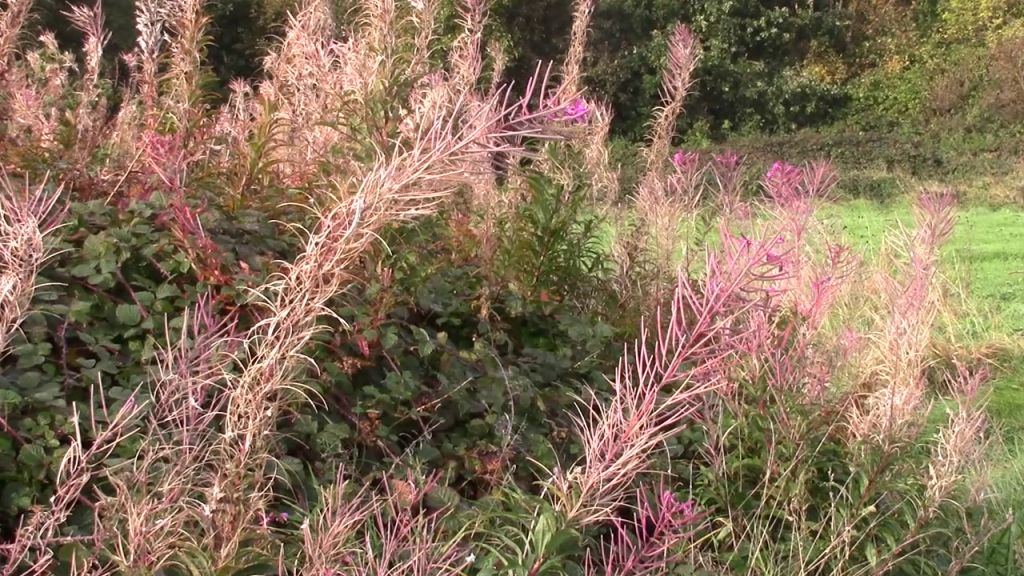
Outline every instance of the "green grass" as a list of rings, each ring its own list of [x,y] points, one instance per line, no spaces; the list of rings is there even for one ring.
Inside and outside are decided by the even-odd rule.
[[[976,312],[975,317],[964,319],[968,333],[974,342],[982,344],[986,341],[1019,342],[1018,346],[1007,346],[998,358],[999,366],[992,384],[988,411],[1005,444],[1006,451],[996,471],[995,482],[1006,500],[1024,504],[1024,209],[979,207],[961,207],[955,234],[943,252],[943,268],[965,285],[969,303]],[[827,205],[821,214],[841,227],[848,242],[868,256],[877,253],[886,232],[901,223],[912,226],[912,213],[908,201],[885,205],[858,200]]]
[[[1007,208],[967,207],[960,210],[957,227],[953,238],[944,250],[944,266],[946,270],[959,276],[965,282],[970,300],[991,323],[989,327],[993,333],[1007,337],[1024,338],[1024,211]],[[866,201],[859,200],[828,205],[823,211],[823,215],[840,223],[848,241],[868,255],[877,252],[884,234],[899,223],[912,226],[912,214],[908,203],[902,202],[884,206]]]
[[[996,471],[995,483],[1009,501],[1024,505],[1024,210],[1008,207],[964,206],[959,209],[957,225],[953,237],[943,250],[943,271],[966,291],[967,311],[958,320],[958,338],[967,338],[973,345],[999,344],[998,363],[987,407],[995,429],[1002,437],[1006,450]],[[818,213],[842,233],[843,239],[870,260],[876,256],[887,233],[901,223],[909,228],[913,228],[913,214],[909,199],[880,203],[867,200],[853,200],[829,203]],[[610,243],[614,233],[610,226],[605,239]],[[715,233],[708,240],[714,244]]]

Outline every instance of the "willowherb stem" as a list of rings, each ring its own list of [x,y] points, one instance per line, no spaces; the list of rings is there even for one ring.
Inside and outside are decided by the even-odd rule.
[[[582,64],[587,42],[587,34],[591,18],[597,0],[576,0],[574,4],[573,21],[570,38],[569,49],[563,67],[562,73],[561,90],[568,94],[578,93],[581,80]]]
[[[601,559],[598,563],[589,549],[585,559],[585,573],[589,576],[643,576],[662,573],[684,557],[688,552],[685,542],[697,532],[706,513],[698,511],[693,500],[679,502],[674,494],[661,486],[654,499],[644,487],[636,491],[638,505],[635,512],[635,519],[629,520],[618,518],[613,521],[611,540],[601,547]]]
[[[648,145],[644,151],[647,166],[644,178],[658,178],[663,172],[662,168],[668,159],[672,136],[674,134],[678,117],[682,111],[685,98],[694,80],[693,74],[699,59],[700,44],[687,25],[678,24],[669,39],[668,60],[664,73],[663,86],[663,105],[655,111],[655,115],[650,132]]]
[[[62,187],[48,192],[46,179],[33,190],[26,184],[22,187],[17,186],[9,175],[0,170],[0,357],[4,354],[9,336],[16,330],[26,312],[35,289],[36,274],[48,255],[45,238],[58,227],[62,213],[55,213],[54,208],[61,194]]]
[[[15,53],[18,48],[19,38],[28,20],[34,0],[8,0],[4,9],[0,11],[0,83],[4,82],[12,64]]]
[[[655,451],[668,438],[680,432],[695,411],[703,395],[724,385],[736,349],[749,329],[742,320],[758,305],[752,288],[778,276],[765,260],[772,243],[748,243],[734,252],[717,253],[708,250],[705,261],[706,277],[699,286],[682,268],[678,272],[675,292],[667,320],[657,310],[653,332],[642,324],[640,337],[622,358],[611,383],[612,397],[604,402],[594,389],[584,403],[586,409],[575,416],[577,428],[583,440],[584,454],[579,464],[567,473],[555,473],[551,483],[555,493],[560,495],[559,505],[570,521],[584,525],[608,518],[611,510],[620,504],[633,478],[648,467]]]

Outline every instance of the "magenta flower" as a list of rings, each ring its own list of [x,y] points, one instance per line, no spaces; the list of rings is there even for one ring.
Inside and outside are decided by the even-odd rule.
[[[800,169],[793,165],[780,161],[776,161],[765,175],[765,179],[769,181],[786,182],[795,181],[800,175]]]
[[[662,493],[660,505],[662,510],[666,515],[674,517],[679,516],[679,520],[686,522],[692,519],[695,515],[693,500],[688,500],[680,503],[673,492],[667,490]]]
[[[735,170],[739,167],[740,161],[740,157],[733,151],[730,150],[720,155],[714,155],[714,159],[717,164],[729,172]]]
[[[671,159],[674,165],[680,168],[689,168],[695,166],[699,160],[699,154],[694,152],[686,152],[682,150],[677,150]]]
[[[571,120],[577,120],[581,122],[585,122],[589,114],[590,110],[584,99],[578,99],[566,109],[566,119]]]

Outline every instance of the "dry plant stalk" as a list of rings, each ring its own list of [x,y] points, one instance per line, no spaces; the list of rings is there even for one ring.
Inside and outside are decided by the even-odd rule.
[[[121,110],[127,119],[119,127],[128,128],[135,125],[134,112],[143,115],[146,119],[146,129],[153,130],[159,117],[158,67],[160,55],[163,51],[164,31],[166,24],[166,15],[155,0],[140,0],[136,5],[136,20],[137,40],[135,50],[124,58],[133,71],[132,77],[134,91],[141,97],[141,102]]]
[[[956,219],[955,200],[952,194],[921,194],[916,205],[917,230],[912,236],[904,230],[896,248],[904,253],[905,261],[892,260],[893,272],[879,271],[875,281],[876,291],[883,298],[884,306],[874,317],[876,327],[868,337],[872,345],[867,355],[865,380],[868,386],[863,407],[851,414],[851,433],[858,438],[882,443],[897,442],[921,427],[928,407],[923,405],[926,394],[925,370],[927,353],[940,303],[936,283],[939,249],[952,235]]]
[[[591,105],[589,119],[585,136],[580,144],[582,146],[586,171],[591,178],[589,189],[595,204],[605,210],[612,208],[618,202],[619,186],[619,171],[611,167],[609,159],[608,137],[610,128],[612,115],[610,107],[604,104],[596,103]]]
[[[73,55],[61,51],[53,34],[45,33],[39,37],[40,47],[25,53],[17,64],[10,66],[5,75],[3,85],[5,99],[9,107],[5,115],[9,115],[10,136],[17,145],[30,149],[57,149],[59,132],[64,113],[59,104],[52,104],[62,102],[71,83],[71,72],[76,68]]]
[[[8,338],[16,330],[27,311],[36,288],[36,274],[48,256],[45,238],[59,226],[61,214],[54,214],[54,208],[61,194],[62,187],[47,192],[47,183],[44,179],[33,191],[27,183],[19,187],[7,173],[0,171],[0,356],[6,349]]]
[[[6,7],[0,13],[0,83],[6,82],[7,76],[14,64],[14,58],[16,57],[20,42],[20,36],[27,22],[34,0],[10,0],[6,3]]]
[[[488,52],[492,58],[490,60],[492,65],[491,76],[489,87],[489,92],[493,93],[499,90],[508,61],[508,57],[505,50],[501,44],[495,41],[488,42]]]
[[[61,194],[61,188],[48,192],[46,180],[32,190],[27,183],[17,187],[7,173],[0,175],[0,356],[6,351],[7,339],[17,328],[29,305],[35,289],[36,274],[49,254],[46,239],[60,224],[62,213],[53,210]],[[70,514],[72,505],[79,501],[82,491],[90,476],[91,469],[110,447],[123,438],[132,416],[130,409],[116,414],[107,414],[111,423],[106,434],[99,435],[88,449],[82,449],[79,413],[74,412],[71,419],[78,442],[69,448],[58,471],[58,490],[46,508],[40,508],[20,528],[14,542],[0,548],[7,558],[7,563],[0,571],[3,575],[14,573],[34,549],[39,549],[42,558],[28,574],[45,574],[50,552],[47,546],[60,540],[58,531]],[[0,431],[9,432],[7,422],[0,418]]]
[[[420,501],[437,482],[439,474],[423,480],[408,472],[406,480],[397,479],[388,483],[382,494],[375,495],[363,488],[355,490],[348,481],[339,476],[337,484],[329,489],[325,495],[327,506],[311,523],[304,523],[302,529],[307,557],[301,573],[311,576],[319,576],[326,573],[342,573],[360,576],[374,576],[384,574],[408,574],[414,576],[453,576],[463,574],[473,560],[466,546],[461,544],[466,529],[453,537],[442,537],[441,523],[450,510],[415,513],[411,504]],[[367,523],[380,540],[374,545],[357,541],[357,531],[364,531]]]
[[[605,403],[593,389],[581,402],[583,407],[574,418],[584,446],[581,461],[567,472],[555,470],[548,484],[557,507],[566,514],[568,521],[583,526],[611,518],[637,475],[648,470],[655,452],[668,438],[680,433],[697,410],[704,395],[725,385],[724,375],[729,374],[735,348],[746,336],[745,317],[760,304],[751,296],[754,288],[777,277],[764,262],[771,243],[763,242],[733,253],[706,252],[704,266],[708,274],[699,285],[682,269],[678,270],[675,292],[668,317],[663,319],[660,311],[655,315],[654,342],[649,341],[652,331],[642,325],[640,337],[622,359],[611,382],[613,393],[611,400]]]
[[[929,438],[915,421],[919,416],[900,406],[897,414],[891,408],[909,395],[886,403],[877,420],[865,419],[862,405],[845,400],[851,391],[839,389],[836,395],[825,395],[844,359],[821,347],[846,352],[822,330],[840,292],[851,289],[858,260],[828,241],[816,244],[813,234],[813,205],[805,204],[807,190],[798,185],[789,196],[779,189],[773,196],[774,229],[768,233],[734,236],[724,225],[721,234],[723,255],[741,253],[752,245],[768,244],[765,256],[779,272],[762,287],[768,290],[767,306],[755,308],[743,319],[747,328],[744,338],[731,343],[745,360],[733,364],[735,378],[765,377],[770,394],[781,393],[780,402],[769,408],[773,423],[763,474],[753,496],[756,510],[728,510],[715,520],[735,546],[749,547],[752,555],[770,559],[770,567],[780,573],[882,574],[925,549],[933,521],[942,507],[958,510],[967,501],[972,506],[983,505],[986,458],[985,420],[979,393],[987,378],[985,371],[971,371],[961,367],[949,382],[957,403],[935,439]],[[803,477],[807,459],[818,457],[819,439],[804,436],[807,415],[793,414],[790,402],[804,397],[813,409],[826,406],[832,414],[821,433],[845,439],[855,451],[865,450],[876,456],[851,464],[870,478],[904,477],[901,450],[909,443],[930,445],[931,461],[912,461],[924,499],[896,491],[855,485],[851,480],[835,485],[830,508],[808,492]],[[918,232],[908,239],[916,266],[897,267],[901,286],[934,280],[936,248],[952,234],[953,203],[949,195],[921,197]],[[730,432],[722,426],[724,410],[749,410],[747,403],[731,403],[731,387],[725,385],[705,396],[700,417],[710,440],[703,453],[721,480],[729,477],[723,445]],[[958,538],[952,563],[962,567],[993,532],[1006,525],[1002,518],[970,518],[963,513],[964,536]],[[863,563],[863,548],[874,527],[893,520],[901,527],[894,543],[869,564]],[[781,501],[795,533],[782,544],[773,539],[770,524]],[[778,325],[779,312],[792,308],[801,314],[799,323]],[[885,400],[891,400],[900,386],[889,386]],[[773,446],[781,443],[789,448],[784,458]],[[790,343],[783,352],[777,344],[780,339]],[[918,293],[909,289],[899,295],[907,298]],[[812,508],[817,516],[813,523],[808,516]],[[819,178],[809,189],[821,189]],[[807,546],[820,541],[823,547]]]
[[[573,18],[569,47],[563,67],[561,78],[561,89],[568,94],[575,94],[579,92],[582,73],[582,64],[586,47],[589,25],[597,0],[576,0],[574,5]]]
[[[143,408],[134,401],[135,393],[116,411],[107,408],[102,393],[92,389],[93,405],[100,404],[90,412],[91,428],[98,432],[90,439],[81,430],[81,416],[75,406],[70,420],[75,429],[59,467],[56,480],[57,490],[46,506],[37,506],[19,528],[12,544],[0,547],[7,557],[7,563],[0,570],[3,576],[15,574],[31,576],[47,576],[53,573],[55,561],[52,546],[77,542],[90,545],[96,553],[103,547],[102,532],[76,537],[61,537],[64,524],[71,515],[73,506],[82,502],[88,503],[83,494],[93,477],[101,475],[104,461],[116,446],[134,434]],[[99,508],[90,504],[98,521]],[[106,425],[98,425],[100,413]]]
[[[664,73],[663,86],[663,105],[657,109],[643,153],[646,165],[645,171],[632,197],[632,202],[639,220],[638,234],[645,239],[636,239],[650,251],[652,258],[665,273],[673,269],[681,243],[680,227],[687,215],[692,213],[693,199],[673,190],[665,168],[670,161],[669,151],[678,116],[682,112],[684,100],[693,81],[693,76],[700,54],[699,43],[687,26],[680,24],[675,29],[669,41],[669,59]],[[661,291],[655,291],[654,301],[662,301]]]
[[[484,28],[486,24],[487,10],[487,0],[457,0],[456,7],[459,15],[458,23],[462,26],[462,30],[452,46],[450,58],[453,72],[452,82],[455,87],[462,90],[472,90],[481,76],[483,68],[482,45]]]
[[[223,382],[223,429],[204,438],[186,430],[210,430],[209,421],[182,425],[166,418],[153,421],[147,433],[155,440],[166,434],[189,437],[203,449],[173,454],[179,472],[166,479],[138,477],[137,469],[122,478],[112,471],[112,481],[125,492],[112,501],[130,507],[115,515],[138,523],[159,522],[162,532],[154,526],[134,533],[147,535],[147,556],[127,555],[140,549],[138,540],[117,540],[117,556],[135,566],[139,561],[148,565],[173,553],[185,532],[192,534],[193,545],[213,556],[219,566],[228,563],[268,502],[273,478],[267,475],[270,444],[279,412],[304,397],[296,382],[309,361],[301,352],[316,331],[317,317],[332,313],[323,306],[351,280],[346,271],[353,260],[376,239],[375,231],[390,222],[411,219],[430,212],[465,177],[458,168],[474,156],[487,151],[476,148],[482,135],[494,130],[499,114],[490,122],[473,122],[477,130],[466,130],[453,119],[461,116],[457,107],[448,121],[437,122],[418,136],[416,147],[390,155],[383,151],[369,175],[357,183],[338,181],[334,205],[319,209],[319,224],[309,235],[304,253],[292,264],[282,263],[281,272],[256,291],[268,313],[243,339],[241,346],[247,352],[240,375],[227,372],[227,363],[212,341],[199,349],[209,353],[178,359],[176,370],[187,369],[186,384],[177,383],[192,395],[213,382]],[[196,400],[182,390],[163,402],[173,414],[193,412],[186,403]],[[131,494],[131,486],[159,486],[168,481],[168,489]],[[205,518],[199,525],[183,510],[197,507],[199,501]],[[166,496],[170,486],[177,487],[178,503]],[[159,450],[178,443],[155,441]],[[158,453],[152,459],[165,460],[171,456]],[[128,537],[133,531],[113,530]],[[162,542],[153,536],[158,533],[166,535]],[[202,497],[188,493],[198,488]]]
[[[259,84],[258,96],[270,105],[270,117],[258,115],[264,108],[245,104],[235,105],[241,109],[257,112],[250,122],[255,126],[280,122],[281,130],[275,137],[277,154],[270,159],[283,162],[278,174],[286,180],[293,175],[298,179],[315,170],[317,160],[330,156],[331,148],[343,138],[337,130],[321,124],[331,119],[348,99],[359,103],[370,97],[369,89],[378,71],[380,57],[374,54],[367,38],[358,35],[343,43],[333,39],[334,25],[327,2],[313,0],[305,3],[297,13],[290,14],[287,28],[280,45],[266,56],[263,63],[267,79]],[[236,93],[236,98],[243,98],[243,93]]]
[[[402,142],[379,142],[374,161],[364,166],[344,165],[310,203],[318,217],[314,228],[306,232],[305,250],[294,263],[281,263],[279,272],[253,294],[267,313],[247,334],[239,335],[213,316],[208,302],[200,302],[178,344],[165,350],[152,388],[154,400],[140,426],[145,445],[134,462],[105,471],[112,488],[97,505],[96,539],[102,540],[107,557],[123,569],[152,571],[187,556],[201,554],[217,569],[231,564],[268,505],[274,478],[267,473],[278,414],[306,398],[298,382],[310,364],[302,352],[316,331],[318,317],[331,313],[324,304],[352,281],[346,270],[377,238],[376,232],[386,225],[431,213],[457,187],[472,183],[494,152],[517,152],[509,143],[525,136],[547,138],[546,119],[561,116],[567,106],[545,97],[546,78],[535,78],[522,101],[512,102],[505,90],[482,95],[440,76],[432,93],[407,114]],[[363,33],[344,43],[333,41],[326,3],[312,0],[291,20],[281,48],[267,59],[270,77],[259,89],[279,119],[287,120],[287,131],[278,143],[288,160],[311,161],[344,137],[315,125],[341,100],[358,103],[378,96],[375,86],[390,79],[378,64],[398,42],[389,24],[396,16],[394,4],[385,0],[365,3]],[[170,16],[144,1],[139,8],[140,43],[135,55],[138,106],[121,117],[125,133],[149,133],[144,150],[181,150],[180,134],[157,137],[152,130],[152,116],[137,113],[148,101],[171,112],[194,113],[183,98],[196,86],[201,30],[206,18],[188,1]],[[101,456],[85,450],[86,440],[78,436],[65,461],[60,506],[38,512],[18,537],[25,551],[39,547],[35,565],[44,571],[49,564],[47,542],[93,474]],[[229,115],[245,127],[220,125],[240,145],[254,134],[247,86],[238,85]],[[166,96],[156,90],[155,66],[165,22],[178,36],[167,42],[177,68]],[[139,408],[133,403],[120,411],[96,450],[108,451],[126,432],[127,422],[138,420]],[[170,169],[165,155],[147,160],[175,190],[186,187],[185,167]],[[527,109],[538,88],[545,106],[535,112]],[[307,528],[306,541],[324,543],[323,535]],[[451,560],[450,551],[435,559],[436,566]],[[310,559],[322,557],[322,551],[309,550]],[[418,534],[437,537],[427,526]]]
[[[678,116],[682,112],[685,99],[694,80],[694,74],[700,55],[700,46],[697,39],[686,25],[678,24],[670,37],[668,47],[668,59],[662,85],[663,103],[656,111],[650,131],[648,145],[643,149],[646,162],[646,172],[642,181],[661,179],[664,174],[664,168],[668,160],[672,136],[674,135]]]
[[[432,53],[432,42],[434,38],[435,23],[438,9],[438,0],[418,0],[412,3],[413,10],[410,19],[416,32],[415,37],[415,48],[409,73],[414,77],[429,73],[430,69],[429,59]]]
[[[85,69],[80,86],[80,99],[76,108],[72,115],[75,131],[76,142],[74,148],[78,162],[85,162],[102,142],[107,103],[100,89],[100,67],[104,49],[111,36],[104,28],[104,18],[100,3],[98,0],[94,7],[72,6],[69,11],[64,13],[74,27],[84,34]]]
[[[173,0],[161,7],[167,15],[167,34],[166,39],[169,58],[168,70],[164,78],[166,86],[161,99],[170,117],[175,122],[178,134],[190,135],[197,127],[197,122],[205,115],[205,106],[201,99],[203,95],[202,78],[203,53],[205,49],[205,35],[210,19],[204,12],[205,0]]]
[[[106,554],[123,570],[155,571],[179,555],[192,549],[208,551],[219,562],[226,562],[225,552],[232,551],[240,524],[246,527],[251,511],[238,507],[249,503],[240,501],[241,493],[250,485],[224,486],[224,470],[233,468],[241,454],[224,449],[219,428],[226,412],[223,373],[235,363],[239,343],[231,324],[215,317],[209,299],[204,297],[193,310],[187,312],[177,344],[166,348],[161,354],[152,385],[152,401],[146,405],[140,426],[145,441],[135,460],[105,471],[113,490],[100,499],[96,533],[103,536]]]

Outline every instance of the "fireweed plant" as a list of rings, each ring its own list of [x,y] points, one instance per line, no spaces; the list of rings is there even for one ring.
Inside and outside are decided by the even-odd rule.
[[[732,153],[707,159],[671,146],[700,53],[698,39],[682,24],[670,33],[663,94],[643,150],[644,172],[635,190],[621,190],[606,147],[610,112],[579,89],[593,0],[577,0],[569,52],[559,75],[547,64],[517,93],[498,84],[504,56],[484,59],[485,2],[457,1],[460,35],[439,67],[435,65],[437,1],[361,0],[352,27],[337,31],[325,0],[300,2],[264,63],[261,81],[232,83],[229,101],[215,108],[206,94],[206,18],[201,0],[137,1],[138,44],[124,59],[133,73],[113,111],[100,65],[106,40],[101,5],[72,7],[68,20],[85,35],[82,60],[60,51],[51,33],[29,43],[23,37],[32,2],[10,0],[0,14],[0,162],[5,169],[0,206],[0,344],[10,349],[27,314],[65,203],[132,209],[154,201],[164,208],[151,224],[166,229],[197,294],[181,316],[144,320],[164,324],[168,342],[147,364],[149,379],[115,400],[99,380],[90,402],[66,401],[67,420],[47,498],[37,498],[0,545],[4,574],[615,575],[690,573],[749,575],[965,574],[992,551],[985,542],[1007,523],[986,500],[985,371],[961,366],[949,376],[953,407],[940,427],[927,426],[929,343],[941,297],[937,255],[956,223],[951,195],[922,194],[915,230],[898,235],[887,258],[873,267],[830,238],[815,211],[837,179],[828,164],[774,165],[762,177],[763,199],[748,203],[741,193],[748,166]],[[515,315],[509,301],[531,301],[554,320],[579,312],[609,320],[634,339],[604,360],[608,377],[563,385],[575,407],[564,415],[570,431],[551,460],[519,448],[521,470],[498,458],[486,494],[461,499],[445,471],[427,465],[409,449],[383,459],[372,482],[346,451],[302,464],[319,470],[306,484],[278,472],[287,467],[274,448],[290,439],[283,427],[331,404],[312,376],[332,368],[311,361],[318,338],[346,340],[368,363],[385,338],[368,338],[332,307],[338,296],[374,281],[363,296],[383,306],[396,297],[390,257],[428,249],[400,241],[439,228],[445,240],[428,250],[438,266],[471,266],[484,287],[470,296],[480,324]],[[258,275],[227,257],[209,227],[211,211],[240,222],[277,220],[281,236],[293,232],[295,253]],[[0,412],[0,437],[29,454],[37,449],[17,431],[9,393]],[[502,414],[503,453],[515,450],[518,414]],[[870,321],[839,331],[833,319],[859,305]],[[142,323],[143,302],[129,290],[135,301],[117,307],[121,320]],[[474,381],[471,377],[416,408],[423,415]],[[358,435],[372,444],[383,415],[358,419]],[[613,230],[607,251],[594,250],[605,227]],[[443,420],[426,421],[420,447]],[[492,170],[495,155],[505,158],[505,175]]]

